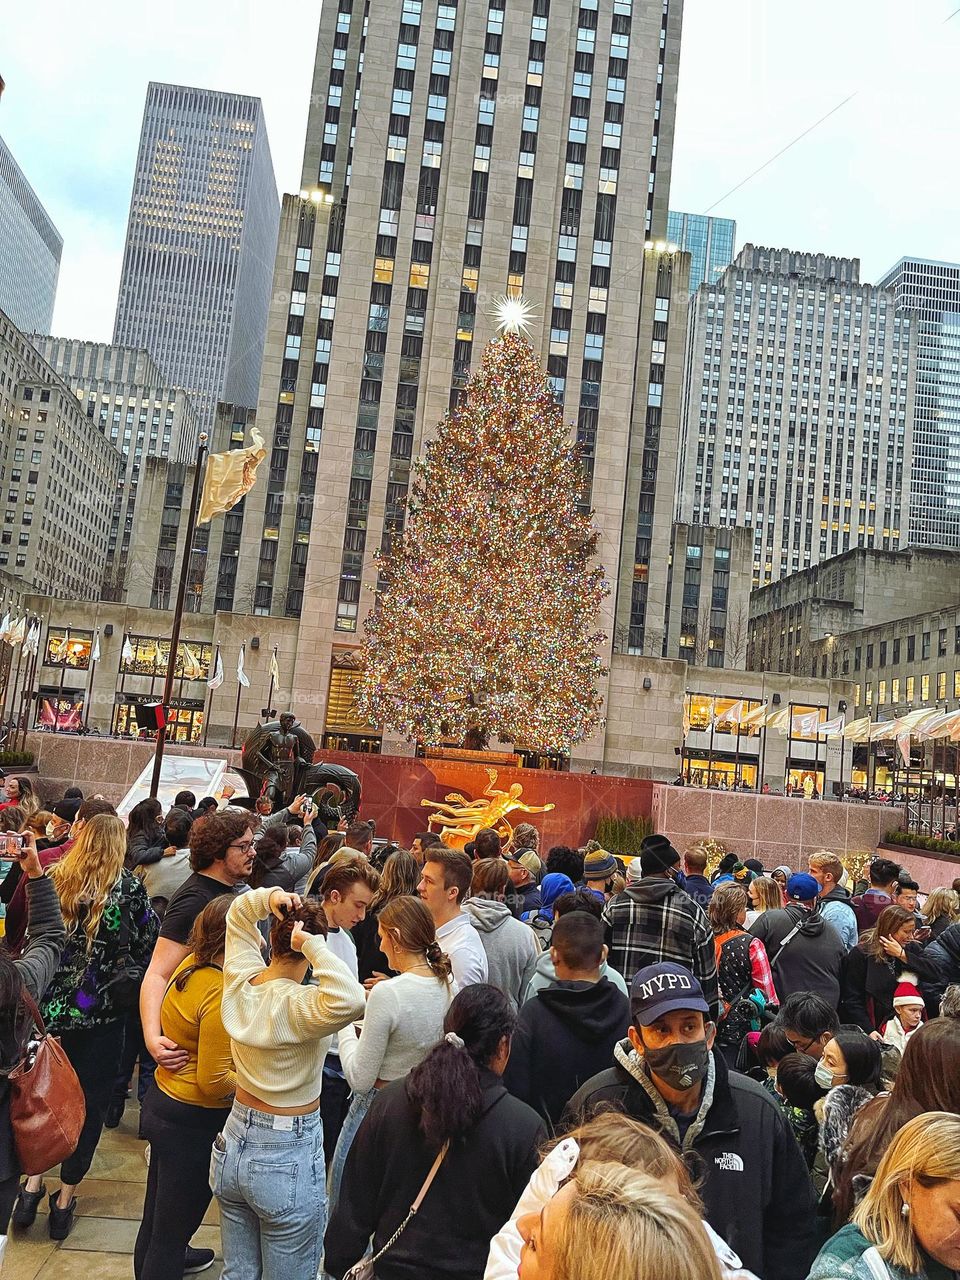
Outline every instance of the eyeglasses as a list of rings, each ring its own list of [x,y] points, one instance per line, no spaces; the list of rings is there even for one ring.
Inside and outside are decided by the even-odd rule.
[[[233,849],[240,852],[245,853],[249,852],[254,843],[253,839],[248,841],[239,843],[233,843],[228,846],[228,849]]]

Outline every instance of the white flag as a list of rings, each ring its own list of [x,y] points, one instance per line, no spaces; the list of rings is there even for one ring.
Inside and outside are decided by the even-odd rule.
[[[212,690],[216,690],[223,684],[224,678],[224,672],[221,654],[218,647],[216,657],[215,668],[207,683],[208,687]]]
[[[129,635],[125,635],[121,654],[122,662],[128,664],[134,662],[134,652],[130,642]]]
[[[250,682],[244,670],[244,657],[245,645],[241,645],[238,657],[237,672],[236,672],[238,683],[243,687],[250,687]]]
[[[90,658],[90,662],[99,662],[101,658],[100,643],[100,634],[98,629],[95,635],[93,647]]]
[[[191,680],[199,679],[202,673],[202,668],[196,656],[185,642],[181,642],[181,648],[183,652],[183,659],[182,666],[184,677]]]
[[[9,611],[6,611],[0,623],[0,641],[5,641],[9,642],[9,636],[11,621]]]
[[[26,616],[18,620],[10,630],[9,643],[13,645],[22,644],[25,638],[26,630]]]
[[[274,649],[271,655],[270,672],[273,683],[275,695],[280,693],[280,684],[279,671],[278,667],[276,649]]]
[[[35,620],[28,631],[23,650],[24,654],[34,655],[38,652],[40,633],[40,624],[39,620]]]

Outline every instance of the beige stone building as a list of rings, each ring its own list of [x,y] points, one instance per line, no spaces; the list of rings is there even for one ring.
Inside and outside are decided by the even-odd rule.
[[[0,569],[5,569],[37,591],[53,596],[88,600],[99,595],[108,549],[111,514],[124,462],[120,453],[88,420],[74,393],[5,314],[0,313],[0,421],[3,433],[0,448],[0,489],[3,499],[3,518],[0,524]]]
[[[155,527],[153,514],[141,506],[141,479],[149,457],[185,461],[193,458],[198,430],[197,413],[184,390],[165,386],[161,373],[146,350],[107,344],[32,334],[33,345],[75,393],[79,405],[91,425],[96,427],[124,456],[124,469],[112,512],[102,595],[104,599],[121,601],[143,576],[142,568],[130,561],[130,546],[136,525]]]

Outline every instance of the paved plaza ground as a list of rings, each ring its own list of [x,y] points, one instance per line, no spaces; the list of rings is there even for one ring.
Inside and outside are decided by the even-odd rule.
[[[29,1232],[11,1232],[3,1265],[3,1280],[131,1280],[133,1272],[132,1254],[141,1216],[147,1168],[143,1155],[145,1144],[137,1139],[138,1108],[135,1102],[127,1105],[126,1114],[118,1130],[104,1130],[90,1173],[78,1190],[78,1211],[73,1233],[61,1244],[48,1239],[46,1202]],[[211,1202],[202,1226],[193,1239],[194,1246],[216,1249],[217,1257],[212,1267],[202,1274],[205,1279],[218,1280],[221,1272],[219,1220],[216,1202]],[[46,1177],[48,1191],[59,1185],[57,1177]]]

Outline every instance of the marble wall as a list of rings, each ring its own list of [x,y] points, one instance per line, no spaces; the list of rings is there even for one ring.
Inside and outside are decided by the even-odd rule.
[[[750,793],[733,793],[654,784],[653,814],[657,829],[670,837],[680,851],[709,834],[743,857],[758,857],[769,869],[779,864],[805,868],[808,854],[826,848],[841,854],[875,849],[886,831],[902,823],[902,810],[894,806],[875,806],[825,801],[812,801]]]

